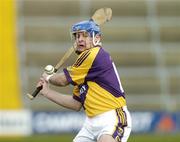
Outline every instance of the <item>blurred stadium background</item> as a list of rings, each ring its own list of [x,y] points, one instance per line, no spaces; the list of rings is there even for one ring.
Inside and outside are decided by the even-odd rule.
[[[132,113],[133,119],[133,134],[129,142],[139,141],[165,141],[173,142],[180,141],[179,132],[180,134],[180,0],[0,0],[0,71],[1,75],[0,84],[0,141],[35,141],[39,140],[48,141],[61,141],[66,142],[63,137],[70,141],[82,124],[83,118],[83,113],[74,113],[55,104],[45,99],[39,95],[35,100],[31,101],[27,98],[25,94],[34,90],[36,83],[44,68],[48,64],[55,65],[67,49],[72,45],[69,31],[72,24],[81,20],[87,20],[95,10],[101,7],[111,7],[113,11],[113,16],[112,21],[102,26],[103,40],[103,47],[109,51],[114,61],[118,68],[125,91],[129,109]],[[72,90],[72,86],[62,88],[53,88],[65,94],[71,94]],[[72,64],[76,56],[75,54],[64,66]],[[19,136],[27,136],[24,139]],[[10,136],[17,136],[15,139]],[[162,136],[164,133],[169,135]]]

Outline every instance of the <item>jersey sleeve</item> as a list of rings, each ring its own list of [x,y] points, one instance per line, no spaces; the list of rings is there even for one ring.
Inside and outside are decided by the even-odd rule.
[[[87,76],[89,71],[91,68],[94,61],[99,50],[99,48],[94,49],[85,51],[82,53],[80,55],[76,61],[73,65],[68,67],[63,70],[69,83],[73,84],[74,85],[79,85],[84,83],[85,81],[86,76]]]

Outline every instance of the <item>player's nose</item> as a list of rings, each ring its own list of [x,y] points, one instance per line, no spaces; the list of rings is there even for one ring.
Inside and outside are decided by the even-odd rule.
[[[80,34],[78,40],[80,42],[84,41],[84,36]]]

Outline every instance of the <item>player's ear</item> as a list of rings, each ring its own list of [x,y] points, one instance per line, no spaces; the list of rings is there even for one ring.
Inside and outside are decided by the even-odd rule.
[[[95,42],[100,41],[101,41],[101,35],[98,35],[98,33],[95,37]]]
[[[97,39],[101,40],[101,35],[96,35]]]

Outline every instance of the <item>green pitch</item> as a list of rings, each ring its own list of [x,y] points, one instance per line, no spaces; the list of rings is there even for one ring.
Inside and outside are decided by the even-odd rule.
[[[71,134],[61,134],[59,135],[35,135],[28,137],[10,137],[12,138],[4,137],[0,137],[0,142],[37,142],[41,141],[44,142],[72,142],[72,140],[75,135]],[[131,135],[128,142],[180,142],[180,135],[178,134],[170,135],[164,134],[158,135],[146,134],[144,135]]]

